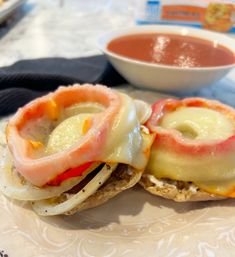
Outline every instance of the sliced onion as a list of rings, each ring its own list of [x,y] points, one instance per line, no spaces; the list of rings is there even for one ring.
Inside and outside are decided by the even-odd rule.
[[[34,210],[38,215],[47,216],[57,215],[62,214],[71,210],[80,204],[84,201],[90,196],[96,192],[101,185],[105,183],[105,182],[110,176],[117,166],[117,164],[106,164],[90,182],[81,190],[77,193],[71,197],[66,196],[66,194],[63,195],[67,198],[65,201],[61,202],[61,197],[53,199],[44,200],[33,202],[32,206]]]
[[[58,196],[62,194],[63,192],[67,191],[76,185],[82,180],[93,170],[101,163],[96,163],[89,168],[82,176],[70,178],[61,183],[60,186],[45,186],[41,188],[37,187],[33,185],[29,182],[27,182],[14,170],[11,156],[8,150],[1,148],[1,158],[4,154],[0,167],[0,189],[4,195],[14,199],[21,200],[30,201],[46,199]]]
[[[97,113],[101,112],[105,110],[105,107],[102,105],[98,103],[94,102],[80,102],[82,103],[75,104],[71,106],[64,109],[62,117],[65,119],[72,116],[83,113]]]

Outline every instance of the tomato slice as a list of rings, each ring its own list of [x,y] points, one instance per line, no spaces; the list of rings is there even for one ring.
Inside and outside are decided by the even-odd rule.
[[[56,186],[60,185],[63,181],[72,177],[74,177],[81,176],[85,170],[86,170],[95,162],[89,162],[75,168],[72,168],[59,175],[55,178],[49,182],[48,181],[48,185],[55,186]]]

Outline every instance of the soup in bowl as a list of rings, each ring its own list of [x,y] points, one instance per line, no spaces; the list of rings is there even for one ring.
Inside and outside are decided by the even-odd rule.
[[[235,40],[225,35],[200,29],[188,28],[177,26],[170,26],[161,25],[157,26],[141,26],[107,33],[100,38],[99,43],[100,47],[117,70],[128,82],[139,87],[149,88],[164,91],[189,90],[200,88],[210,85],[222,78],[235,66]]]

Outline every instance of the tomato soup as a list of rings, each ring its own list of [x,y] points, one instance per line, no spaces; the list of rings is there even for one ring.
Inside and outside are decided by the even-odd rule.
[[[112,40],[107,46],[108,50],[116,54],[136,60],[159,64],[183,67],[211,67],[227,65],[235,63],[235,54],[227,48],[215,42],[195,37],[171,34],[145,33],[141,34],[136,34],[118,37]]]

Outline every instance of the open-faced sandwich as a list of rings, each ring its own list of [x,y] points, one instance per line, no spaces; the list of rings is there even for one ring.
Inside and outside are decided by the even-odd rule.
[[[86,84],[62,87],[54,92],[33,101],[18,110],[14,116],[10,118],[6,131],[7,147],[2,150],[2,161],[0,171],[0,190],[7,196],[14,199],[31,202],[34,210],[40,215],[72,214],[76,211],[93,207],[105,202],[120,192],[135,185],[139,180],[149,158],[150,148],[154,138],[148,131],[146,127],[142,126],[151,115],[151,106],[141,101],[135,100],[124,94],[100,85],[95,86]]]
[[[154,194],[177,201],[196,201],[222,199],[229,197],[235,197],[235,110],[217,101],[209,100],[198,98],[190,98],[182,100],[168,99],[164,99],[159,101],[152,105],[152,115],[146,124],[151,133],[155,134],[155,139],[151,151],[150,159],[145,172],[142,177],[140,183],[145,189]]]

